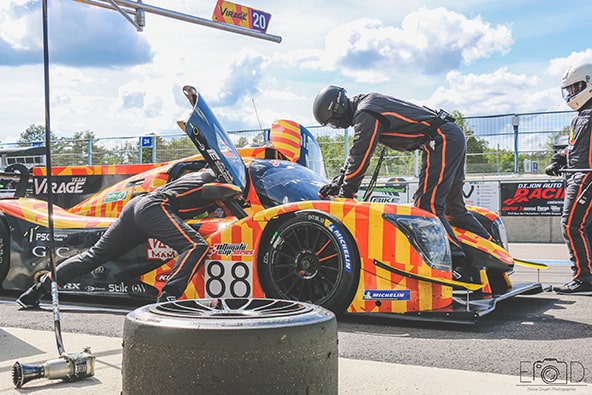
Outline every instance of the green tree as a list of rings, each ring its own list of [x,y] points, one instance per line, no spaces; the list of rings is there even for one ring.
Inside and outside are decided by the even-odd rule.
[[[156,156],[157,162],[166,162],[194,155],[198,153],[198,151],[194,144],[191,142],[190,138],[185,135],[181,135],[178,137],[172,137],[165,139],[159,136],[156,137],[157,157]]]
[[[18,142],[19,146],[29,146],[33,143],[40,143],[45,144],[46,140],[46,136],[45,127],[41,125],[37,125],[31,124],[26,130],[21,133]],[[53,132],[50,132],[50,141],[52,142],[57,141],[57,138]]]
[[[245,136],[240,136],[237,140],[235,144],[236,147],[238,148],[242,148],[248,145],[249,143],[249,141],[247,137]]]

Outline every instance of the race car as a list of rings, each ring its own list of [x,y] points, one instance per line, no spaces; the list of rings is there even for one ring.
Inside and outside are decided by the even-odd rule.
[[[471,323],[493,310],[498,301],[520,294],[538,293],[549,288],[539,283],[512,284],[509,277],[515,264],[526,264],[512,258],[507,251],[503,224],[496,214],[476,207],[473,214],[495,235],[493,242],[462,229],[455,229],[471,261],[478,284],[453,281],[451,273],[451,255],[444,228],[436,216],[413,206],[342,199],[324,200],[318,196],[318,189],[329,181],[321,173],[299,163],[303,136],[296,136],[297,127],[289,123],[283,125],[272,146],[253,148],[239,153],[202,96],[193,87],[187,86],[183,90],[193,108],[188,120],[178,123],[201,153],[194,157],[154,168],[104,190],[92,199],[69,211],[53,205],[54,252],[62,260],[91,246],[114,220],[122,206],[136,194],[145,193],[184,172],[209,166],[216,172],[220,181],[240,189],[242,196],[237,199],[212,186],[210,196],[215,208],[187,222],[208,240],[210,247],[206,261],[181,298],[271,298],[309,302],[323,306],[337,313],[386,315],[416,319],[445,320]],[[3,289],[24,290],[49,268],[49,241],[47,201],[23,197],[0,200],[0,277]],[[123,256],[62,287],[60,293],[130,296],[154,301],[173,267],[177,252],[157,239],[149,239]],[[544,266],[525,262],[538,268]]]

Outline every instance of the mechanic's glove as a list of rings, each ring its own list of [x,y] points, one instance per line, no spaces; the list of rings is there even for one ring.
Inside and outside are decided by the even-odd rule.
[[[328,196],[336,196],[339,194],[340,190],[340,185],[332,182],[332,183],[327,184],[322,186],[319,190],[319,194],[322,198],[326,198]]]
[[[354,190],[352,190],[351,186],[348,184],[344,184],[340,189],[338,197],[344,198],[348,198],[353,199],[356,195],[356,191]]]
[[[545,173],[550,176],[558,176],[561,174],[560,171],[563,167],[562,165],[556,162],[551,162],[545,169]]]

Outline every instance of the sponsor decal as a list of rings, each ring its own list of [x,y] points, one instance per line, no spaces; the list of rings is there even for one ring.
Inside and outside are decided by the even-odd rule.
[[[334,224],[329,222],[327,227],[336,238],[340,246],[343,253],[344,261],[344,267],[346,272],[350,273],[352,269],[352,260],[350,250],[347,242],[344,236]]]
[[[65,283],[61,288],[61,289],[66,290],[81,290],[81,284],[79,283]]]
[[[398,196],[389,197],[387,196],[378,196],[372,195],[370,199],[371,202],[380,203],[398,203],[400,199]]]
[[[31,249],[32,256],[33,255],[37,257],[44,258],[48,256],[48,251],[47,253],[48,248],[45,246],[36,246]],[[67,247],[56,247],[55,249],[56,255],[57,257],[62,258],[66,258],[70,256],[69,252],[71,248]]]
[[[68,181],[52,182],[52,192],[56,194],[82,194],[84,191],[84,186],[86,182],[86,177],[73,177]],[[47,185],[47,178],[34,178],[34,194],[37,195],[43,194],[47,194],[48,190]]]
[[[169,277],[170,279],[170,271],[169,273],[165,273],[161,274],[156,277],[156,281],[160,282],[164,282],[168,281]]]
[[[121,282],[120,283],[114,284],[108,284],[108,292],[117,293],[127,293],[128,291],[128,287],[125,283]]]
[[[148,246],[146,250],[147,260],[156,260],[167,261],[173,258],[178,255],[175,250],[164,243],[158,240],[153,238],[148,238]]]
[[[127,199],[129,193],[130,192],[126,190],[124,191],[120,191],[108,193],[105,198],[105,202],[108,203],[112,202],[123,201]]]
[[[408,288],[403,290],[364,290],[363,295],[363,300],[411,300],[410,290]]]
[[[217,244],[214,244],[210,249],[209,255],[232,256],[251,256],[255,253],[253,249],[248,249],[245,243],[221,243]]]
[[[142,294],[146,293],[146,288],[144,284],[138,283],[133,283],[135,284],[131,284],[130,287],[131,293],[136,294]]]
[[[50,237],[49,236],[49,232],[45,231],[39,231],[38,227],[28,229],[30,230],[23,235],[28,238],[29,242],[32,243],[38,241],[45,242],[49,242]],[[54,233],[54,241],[63,242],[68,236],[67,234]]]
[[[84,290],[88,292],[95,292],[106,291],[106,289],[102,287],[97,287],[89,285],[85,287]]]

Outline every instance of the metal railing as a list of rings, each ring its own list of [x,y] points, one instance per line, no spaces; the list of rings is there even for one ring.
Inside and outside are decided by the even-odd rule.
[[[466,117],[458,122],[467,135],[467,174],[542,173],[554,151],[554,145],[569,133],[569,128],[574,112],[569,111],[547,112]],[[52,145],[53,165],[90,165],[164,162],[194,155],[197,151],[184,134],[162,136],[150,135],[127,137],[99,138],[80,140],[61,138]],[[323,153],[328,176],[336,175],[345,159],[353,138],[353,129],[332,129],[328,127],[309,126],[308,129],[315,135]],[[387,149],[380,173],[382,177],[403,176],[417,176],[421,161],[420,152],[404,153]],[[263,129],[228,131],[236,146],[241,147],[250,144],[261,144],[263,140]],[[14,144],[0,144],[6,148],[23,145],[15,142]],[[146,137],[150,137],[152,143],[147,146],[144,142]]]

